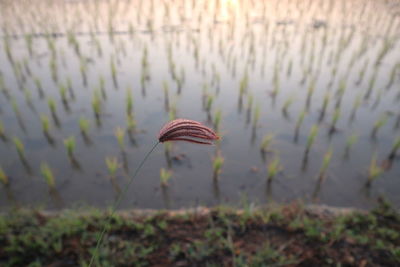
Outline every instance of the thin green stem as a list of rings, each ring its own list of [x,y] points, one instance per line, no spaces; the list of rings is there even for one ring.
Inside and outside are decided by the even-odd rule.
[[[91,267],[93,263],[95,258],[97,258],[98,250],[101,244],[103,238],[106,232],[112,218],[114,214],[121,202],[124,196],[128,190],[133,180],[137,175],[141,168],[144,164],[147,159],[154,150],[159,143],[158,141],[146,155],[139,165],[132,177],[130,179],[127,185],[118,197],[111,209],[111,213],[108,218],[108,220],[103,229],[98,240],[97,241],[96,247],[89,264],[89,267]]]

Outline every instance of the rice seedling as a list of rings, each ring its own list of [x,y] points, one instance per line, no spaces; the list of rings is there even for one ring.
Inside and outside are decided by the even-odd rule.
[[[315,139],[318,134],[319,129],[317,125],[313,125],[310,130],[309,137],[308,135],[306,146],[306,153],[307,155],[310,150],[315,141]]]
[[[351,114],[349,118],[350,121],[353,121],[355,117],[357,111],[361,104],[361,95],[357,95],[354,101],[352,110]]]
[[[54,55],[53,54],[50,58],[49,65],[51,71],[51,75],[54,82],[57,82],[58,78],[57,69],[57,64],[56,59]]]
[[[39,96],[42,100],[44,97],[44,93],[43,88],[41,82],[38,77],[34,77],[34,82],[36,87],[38,91]]]
[[[125,134],[125,130],[120,127],[117,127],[114,132],[116,138],[119,146],[122,151],[126,150],[125,149],[124,140]]]
[[[65,85],[61,84],[59,86],[59,91],[61,98],[61,99],[65,106],[66,105],[68,104],[67,91],[67,87]]]
[[[265,153],[269,151],[269,148],[274,138],[274,135],[270,134],[266,135],[265,135],[262,140],[260,147],[260,151],[263,153]]]
[[[332,147],[329,147],[328,151],[324,154],[322,166],[319,172],[319,179],[323,179],[325,177],[326,173],[327,170],[330,164],[333,152]]]
[[[160,183],[162,187],[166,187],[168,186],[168,182],[172,176],[172,172],[171,171],[164,168],[161,168],[160,171]]]
[[[127,117],[127,130],[131,133],[135,131],[137,123],[135,119],[134,118],[133,114],[128,114]]]
[[[7,175],[6,175],[4,171],[0,166],[0,181],[4,186],[8,186],[9,184],[9,179]]]
[[[261,113],[261,106],[258,102],[255,107],[255,109],[253,117],[253,128],[255,129],[257,127]]]
[[[51,169],[47,163],[43,162],[41,164],[41,173],[44,178],[44,179],[46,183],[50,189],[50,190],[54,190],[55,188],[55,180],[54,175]]]
[[[240,79],[239,93],[239,97],[242,98],[243,94],[247,92],[248,86],[248,78],[249,80],[248,76],[247,71],[246,71],[243,76],[241,80]]]
[[[299,116],[296,122],[294,137],[294,142],[298,143],[297,142],[300,128],[304,120],[305,116],[307,112],[308,111],[304,110],[299,114]]]
[[[330,132],[333,133],[336,129],[336,125],[338,120],[339,120],[341,113],[340,108],[336,108],[333,115],[331,125]]]
[[[280,162],[280,161],[279,157],[276,157],[268,164],[267,169],[267,182],[270,183],[276,176],[279,172],[283,170],[283,168]]]
[[[165,109],[168,113],[170,107],[169,106],[170,101],[169,98],[169,87],[167,82],[165,81],[163,81],[163,85],[164,97],[164,101]]]
[[[74,136],[69,136],[71,137],[65,138],[63,142],[67,152],[68,157],[70,160],[74,159],[74,153],[76,146],[76,144]]]
[[[131,114],[133,109],[133,99],[131,90],[128,86],[126,94],[126,112],[127,114]]]
[[[214,118],[214,127],[217,132],[219,131],[220,127],[220,125],[222,117],[222,112],[219,108],[215,113]]]
[[[79,120],[79,127],[82,135],[86,136],[87,138],[88,136],[88,134],[90,126],[89,122],[86,118],[82,117]]]
[[[368,67],[369,61],[368,59],[364,64],[362,69],[360,71],[359,76],[356,82],[356,85],[360,85],[362,82],[365,75],[365,73]]]
[[[14,136],[12,139],[15,146],[18,154],[20,158],[20,159],[25,160],[25,149],[24,145],[21,140],[17,137]]]
[[[106,157],[105,161],[109,174],[112,179],[115,179],[116,177],[116,173],[120,165],[117,158],[115,157]]]
[[[50,122],[48,117],[45,114],[41,114],[40,117],[41,123],[42,125],[42,129],[44,133],[49,135],[50,126]]]
[[[392,146],[391,152],[390,152],[389,156],[389,160],[393,160],[396,156],[397,153],[400,148],[400,137],[397,137],[394,142]]]
[[[213,175],[214,179],[218,178],[219,175],[221,171],[225,159],[221,156],[219,152],[218,152],[216,156],[213,159]]]
[[[324,96],[323,102],[320,115],[319,117],[319,121],[320,123],[323,119],[325,115],[327,108],[328,105],[330,100],[330,93],[331,92],[327,91]]]
[[[14,97],[11,98],[11,103],[14,114],[15,112],[16,117],[20,117],[19,118],[21,117],[21,113],[20,113],[18,105]]]
[[[4,126],[1,120],[0,123],[0,140],[1,138],[4,142],[7,138],[5,132]]]
[[[400,63],[398,63],[393,66],[391,71],[389,80],[386,86],[387,90],[388,89],[392,86],[394,82],[396,77],[396,73],[397,73],[399,69],[400,71]]]
[[[288,118],[289,114],[288,116],[288,110],[292,103],[293,103],[294,99],[292,96],[290,97],[285,101],[283,106],[282,108],[282,112],[284,116],[284,117]]]
[[[383,115],[375,122],[372,130],[371,135],[372,138],[376,138],[376,136],[380,128],[381,129],[387,123],[388,119],[388,115],[386,113]]]
[[[92,109],[95,115],[97,121],[99,122],[100,117],[101,113],[101,101],[97,90],[93,93],[92,102]]]
[[[377,72],[375,71],[373,75],[372,74],[370,81],[369,79],[369,84],[366,92],[364,96],[364,99],[368,100],[373,90],[376,80]]]
[[[214,96],[210,94],[207,97],[206,108],[206,110],[209,114],[211,111],[212,105],[214,101]]]
[[[374,153],[371,159],[371,160],[368,171],[368,178],[366,184],[367,187],[370,187],[372,182],[373,181],[383,174],[384,170],[384,169],[377,164],[376,155],[376,153]]]
[[[307,94],[306,105],[307,109],[310,107],[311,101],[312,96],[315,90],[316,82],[316,78],[313,78],[311,81],[309,87],[308,85]]]
[[[55,116],[57,116],[56,111],[56,103],[53,98],[48,98],[48,101],[47,102],[52,115]]]
[[[177,112],[176,105],[177,104],[173,103],[172,104],[169,111],[168,116],[169,114],[169,120],[173,120],[176,119],[176,114]]]
[[[347,158],[350,152],[350,151],[354,144],[356,144],[358,140],[358,135],[354,134],[351,135],[347,138],[345,148],[345,153],[344,151],[345,158]]]

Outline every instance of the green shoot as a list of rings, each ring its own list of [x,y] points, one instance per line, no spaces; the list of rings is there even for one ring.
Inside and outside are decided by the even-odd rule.
[[[331,147],[330,146],[328,150],[325,154],[323,159],[323,163],[319,173],[319,177],[322,178],[324,177],[327,170],[330,164],[333,152]]]
[[[68,156],[71,160],[74,156],[74,152],[76,145],[75,139],[74,136],[72,136],[65,139],[64,140],[64,145],[67,151]]]
[[[18,105],[14,97],[13,98],[12,96],[11,101],[12,108],[16,116],[18,117],[20,116],[20,112],[18,106]]]
[[[135,120],[133,115],[132,114],[128,114],[127,117],[127,129],[130,131],[134,131],[136,128],[136,120]]]
[[[221,171],[222,167],[224,163],[224,159],[219,153],[214,157],[213,162],[213,166],[214,178],[217,178],[219,174]]]
[[[222,112],[219,108],[215,113],[214,118],[214,125],[215,129],[218,133],[219,130],[222,116]]]
[[[4,171],[0,166],[0,181],[2,184],[7,186],[9,184],[9,180],[7,175],[6,175]]]
[[[42,129],[44,133],[48,134],[50,129],[50,122],[48,118],[45,114],[41,114],[40,117],[41,123],[42,125]]]
[[[253,127],[256,128],[261,114],[261,107],[259,103],[256,104],[258,105],[256,105],[254,114],[253,119]]]
[[[24,145],[18,137],[13,137],[13,141],[19,156],[24,159],[25,157],[25,149]]]
[[[341,113],[339,108],[336,108],[334,112],[334,115],[333,115],[331,127],[333,128],[335,127],[337,122],[340,117],[340,115]]]
[[[119,146],[121,150],[124,150],[124,144],[125,130],[120,127],[117,127],[114,132],[115,135]]]
[[[131,90],[128,86],[126,96],[126,112],[127,114],[131,114],[133,109],[133,99]]]
[[[172,172],[171,171],[164,168],[161,168],[160,171],[160,180],[161,186],[165,187],[168,186],[168,182],[170,179],[172,175]]]
[[[283,168],[280,162],[280,161],[279,157],[275,157],[268,165],[267,170],[267,181],[270,182],[275,178],[275,177]]]
[[[50,110],[51,112],[55,117],[56,114],[56,104],[54,100],[55,99],[49,98],[47,102]]]
[[[269,135],[265,135],[262,140],[260,147],[261,152],[267,152],[269,147],[273,140],[274,136],[275,135],[270,134]]]
[[[79,120],[79,126],[80,130],[83,135],[88,136],[88,133],[90,125],[88,120],[83,117],[82,116]]]
[[[119,166],[118,159],[115,157],[106,157],[105,161],[107,166],[110,177],[114,179],[115,177],[116,171],[118,170]]]
[[[212,105],[214,100],[214,98],[210,93],[207,97],[206,108],[207,112],[210,112],[211,110]]]
[[[4,126],[2,122],[0,120],[0,138],[5,139],[6,138]]]
[[[381,167],[377,164],[376,155],[377,154],[373,154],[368,171],[368,179],[366,185],[369,186],[371,185],[372,181],[376,179],[383,174],[384,171],[382,167]]]
[[[97,119],[98,118],[100,117],[101,109],[101,100],[97,91],[95,91],[92,98],[92,109]]]
[[[400,136],[396,138],[392,146],[392,149],[389,156],[390,159],[393,159],[397,153],[397,152],[400,148]]]
[[[41,172],[46,182],[50,189],[55,189],[55,179],[52,171],[48,165],[47,163],[42,163],[41,166]]]
[[[317,125],[313,125],[310,130],[310,131],[307,141],[306,148],[306,152],[308,152],[311,148],[313,144],[315,141],[316,135],[317,137],[318,131],[319,129]]]
[[[382,128],[385,124],[386,126],[386,124],[388,120],[388,116],[389,115],[385,114],[379,118],[375,123],[373,127],[373,129],[371,134],[374,138],[375,137],[381,127]]]

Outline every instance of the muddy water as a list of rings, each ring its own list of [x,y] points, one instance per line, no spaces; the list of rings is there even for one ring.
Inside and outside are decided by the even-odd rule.
[[[398,157],[389,158],[396,137],[400,136],[400,31],[399,6],[397,1],[203,1],[38,1],[34,4],[21,1],[3,1],[0,5],[2,31],[0,49],[1,90],[0,95],[0,120],[4,127],[6,138],[0,140],[0,165],[8,177],[9,186],[0,186],[0,208],[5,209],[15,206],[34,206],[56,209],[83,206],[107,207],[124,187],[144,156],[156,142],[159,129],[171,116],[171,110],[176,110],[176,116],[198,120],[212,127],[217,111],[223,113],[219,130],[222,140],[215,147],[174,142],[167,158],[164,144],[159,144],[129,189],[121,207],[160,208],[174,208],[223,203],[238,204],[249,201],[261,204],[274,201],[285,202],[296,200],[348,207],[370,207],[379,196],[385,196],[398,206],[400,202],[400,166]],[[47,162],[55,176],[56,188],[50,191],[40,171],[41,162]],[[135,129],[127,129],[127,90],[132,94]],[[105,161],[105,157],[118,157],[119,167],[115,178],[111,180]],[[213,159],[218,150],[225,160],[217,180],[213,178]],[[370,163],[374,156],[381,173],[367,189]],[[281,167],[277,175],[267,184],[268,164],[278,157]],[[68,159],[63,139],[75,136],[74,163]],[[160,187],[160,168],[168,168],[173,172],[168,187]],[[318,134],[308,153],[305,148],[312,125],[318,125]],[[114,133],[117,126],[127,130],[122,152]],[[12,140],[15,135],[24,143],[25,159],[21,160]],[[320,173],[324,156],[330,148],[333,152],[330,163],[322,179]],[[266,153],[259,153],[262,140],[265,135],[274,135],[273,140]],[[49,140],[43,133],[40,117],[44,113],[50,120]],[[90,125],[87,137],[82,136],[78,123],[81,117],[88,119]],[[94,94],[101,100],[101,114],[97,119],[92,109]],[[54,99],[56,106],[56,119],[52,116],[47,99]],[[356,141],[346,153],[347,140],[353,135],[357,136]],[[67,92],[64,102],[59,89],[64,86]],[[296,125],[303,111],[304,119],[296,131]],[[324,113],[323,106],[326,95],[330,95]],[[208,99],[213,99],[209,112],[206,108]],[[166,102],[165,83],[168,87],[168,106]],[[35,81],[40,80],[40,89]]]

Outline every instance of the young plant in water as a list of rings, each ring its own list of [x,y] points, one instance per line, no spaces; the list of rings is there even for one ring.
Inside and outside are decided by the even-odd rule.
[[[220,155],[219,151],[216,156],[213,159],[213,177],[217,179],[221,171],[222,167],[224,163],[224,158]]]
[[[220,127],[221,120],[222,116],[222,112],[219,108],[215,113],[214,118],[214,127],[217,132],[219,131]]]
[[[47,100],[48,105],[53,117],[56,117],[57,116],[56,111],[56,103],[53,98],[48,98],[48,102]]]
[[[133,99],[131,90],[128,86],[126,96],[126,112],[127,114],[131,114],[133,110]]]
[[[345,152],[345,156],[347,157],[349,155],[351,147],[356,143],[357,143],[358,139],[358,135],[354,134],[353,134],[349,136],[346,141]]]
[[[42,129],[45,134],[50,135],[49,133],[50,127],[50,123],[49,119],[45,114],[41,114],[40,117],[41,122],[42,126]]]
[[[276,157],[268,164],[267,169],[267,180],[269,184],[283,168],[280,162],[280,161],[279,157]]]
[[[2,122],[0,120],[0,140],[1,138],[4,142],[7,138],[5,132],[4,126]]]
[[[372,182],[373,181],[383,174],[384,170],[384,169],[377,164],[376,156],[376,152],[372,157],[368,171],[368,179],[366,183],[366,186],[370,186]]]
[[[325,177],[326,173],[327,170],[330,164],[333,152],[331,147],[330,146],[328,150],[325,154],[323,159],[323,163],[321,168],[319,172],[319,179],[323,179]]]
[[[172,172],[171,171],[164,168],[161,168],[160,171],[160,182],[161,186],[166,187],[168,186],[168,182],[170,179],[172,175]]]
[[[265,135],[262,140],[260,147],[260,151],[263,153],[265,153],[269,151],[269,148],[273,140],[274,136],[275,135],[270,134],[269,135]]]
[[[336,125],[338,120],[339,120],[341,112],[340,113],[340,108],[336,108],[333,115],[332,120],[330,131],[332,134],[336,129]]]
[[[86,136],[87,138],[88,136],[88,134],[90,125],[88,120],[83,117],[82,116],[79,120],[79,127],[82,135]]]
[[[375,123],[374,125],[371,133],[371,137],[375,138],[380,128],[381,129],[387,123],[388,119],[388,115],[386,114],[385,114],[379,118]]]
[[[397,137],[394,142],[392,146],[391,152],[390,152],[389,156],[389,160],[393,160],[396,156],[397,152],[400,148],[400,137]]]
[[[94,261],[97,257],[99,248],[102,240],[111,222],[111,219],[115,213],[133,180],[137,175],[146,160],[160,142],[162,143],[170,141],[185,141],[193,143],[202,144],[207,144],[211,145],[213,141],[220,139],[215,132],[211,129],[207,127],[196,121],[189,120],[183,119],[178,119],[171,121],[162,127],[158,136],[158,140],[140,163],[135,172],[131,177],[128,183],[123,190],[113,205],[111,209],[111,213],[107,220],[99,237],[97,240],[96,247],[89,263],[89,267],[93,265]]]
[[[101,109],[101,101],[99,95],[97,91],[96,90],[93,94],[92,101],[92,109],[95,115],[97,121],[98,120],[100,119]]]
[[[282,108],[282,112],[285,117],[288,118],[288,110],[292,103],[293,103],[294,99],[292,96],[288,98],[285,102]]]
[[[116,173],[119,167],[119,163],[117,158],[115,157],[106,157],[105,161],[108,169],[109,174],[112,179],[115,179],[116,177]]]
[[[310,130],[309,136],[308,137],[306,147],[306,153],[308,153],[315,141],[315,139],[318,134],[319,129],[317,125],[313,125]]]
[[[8,177],[5,173],[3,169],[0,166],[0,182],[4,185],[6,186],[9,185],[9,181]]]
[[[26,159],[25,156],[25,149],[24,145],[18,137],[13,137],[13,141],[16,148],[18,154],[20,158],[24,160]]]
[[[134,118],[133,114],[128,114],[127,117],[127,130],[131,133],[133,133],[135,131],[136,127],[137,124],[135,119]]]
[[[121,150],[125,150],[124,140],[125,134],[125,130],[120,127],[117,127],[114,132],[115,135],[119,146]]]
[[[253,128],[255,129],[257,127],[258,123],[261,113],[261,107],[259,103],[257,103],[255,107],[255,109],[253,117]]]
[[[74,136],[72,136],[65,139],[64,140],[64,145],[66,149],[67,153],[68,156],[71,161],[74,157],[74,153],[76,146],[76,144]]]
[[[41,166],[41,170],[42,176],[43,176],[45,181],[51,190],[54,190],[55,188],[55,179],[52,171],[47,163],[42,163]]]

